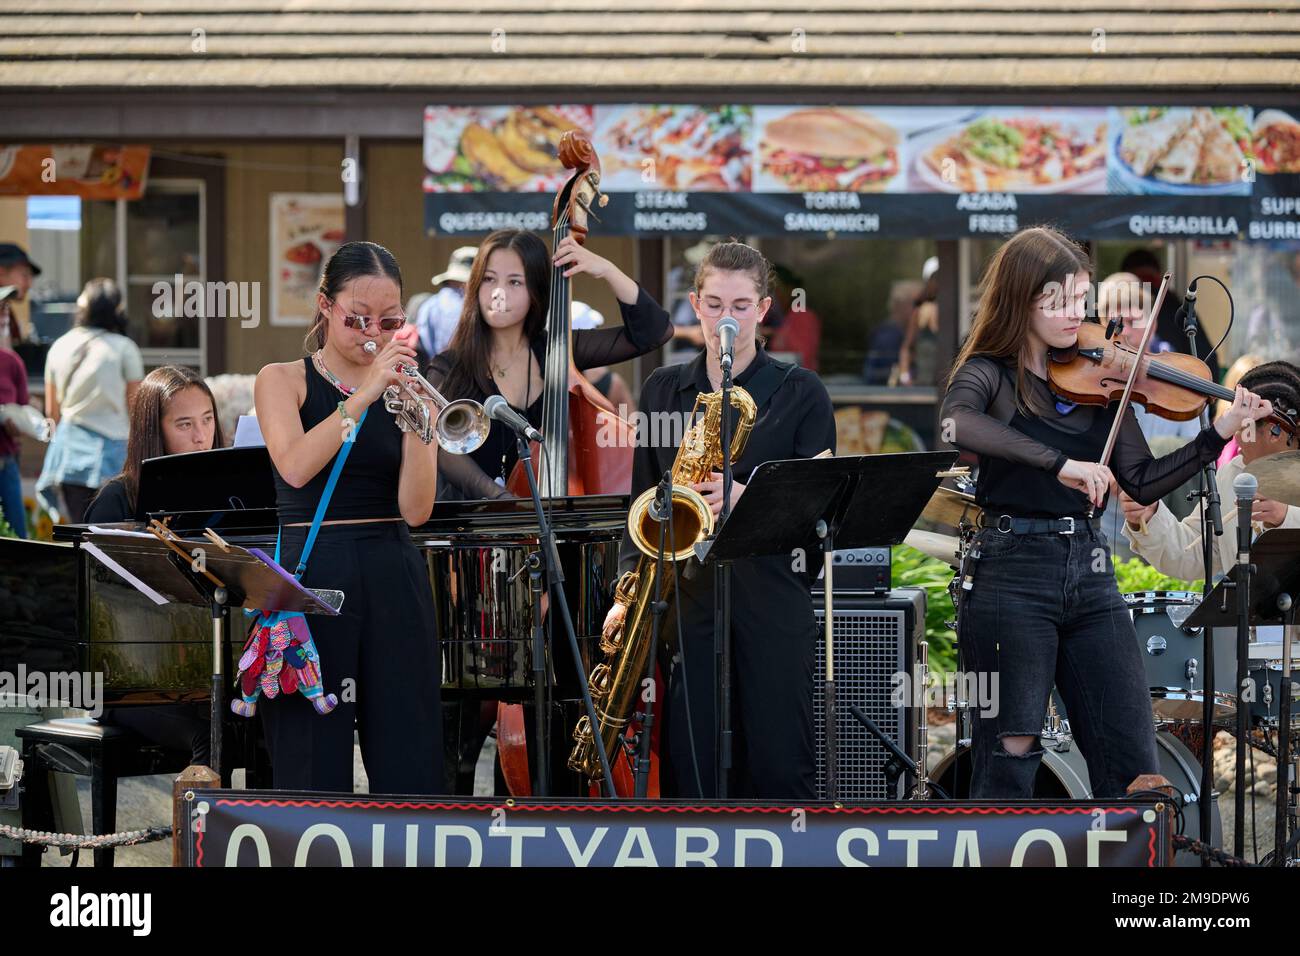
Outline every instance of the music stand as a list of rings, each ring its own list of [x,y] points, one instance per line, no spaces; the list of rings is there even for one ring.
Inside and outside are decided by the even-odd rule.
[[[214,511],[276,508],[276,494],[269,453],[265,446],[214,449],[145,459],[141,465],[135,520],[146,521],[148,513],[210,510]]]
[[[212,616],[213,658],[210,740],[212,769],[220,776],[222,727],[224,712],[223,678],[224,634],[229,630],[231,607],[338,615],[344,597],[341,591],[304,588],[290,573],[259,549],[246,549],[218,538],[174,539],[170,544],[147,532],[102,530],[85,534],[80,546],[156,604],[180,603],[209,608]],[[170,545],[174,544],[190,555],[187,561]]]
[[[950,467],[958,455],[953,451],[928,452],[772,461],[762,464],[754,472],[729,518],[713,539],[696,545],[696,555],[702,564],[731,563],[748,558],[822,551],[824,569],[826,672],[823,701],[826,731],[827,797],[833,801],[837,798],[837,739],[833,643],[833,553],[836,547],[856,548],[899,544],[913,527],[941,481],[939,473]],[[717,752],[719,798],[727,797],[727,772],[731,767],[730,672],[730,590],[721,594],[718,647],[721,691]]]
[[[1250,579],[1247,610],[1250,626],[1283,624],[1282,659],[1282,691],[1279,706],[1275,845],[1273,865],[1283,867],[1290,782],[1291,653],[1291,630],[1297,622],[1297,604],[1300,599],[1300,529],[1278,529],[1266,530],[1252,542],[1250,552]],[[1184,628],[1204,628],[1207,636],[1211,627],[1237,627],[1239,615],[1236,576],[1227,576],[1216,585],[1184,623]],[[1241,836],[1244,812],[1244,780],[1236,780],[1236,833]],[[1238,749],[1247,745],[1239,729],[1244,715],[1241,686],[1237,687],[1238,726]],[[1209,752],[1212,732],[1207,728],[1206,748]]]

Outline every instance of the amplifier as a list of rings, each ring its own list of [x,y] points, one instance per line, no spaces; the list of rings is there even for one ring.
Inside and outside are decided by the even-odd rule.
[[[891,589],[891,549],[887,546],[837,550],[832,555],[834,593],[847,592],[885,594]],[[824,588],[824,567],[817,572],[818,588]]]
[[[911,673],[916,645],[924,636],[927,597],[921,588],[902,588],[880,595],[840,592],[838,569],[835,578],[833,629],[838,735],[838,798],[844,802],[899,800],[907,776],[902,775],[897,792],[887,792],[883,769],[888,755],[882,744],[854,717],[848,705],[858,704],[897,745],[910,754],[914,718],[911,709],[893,707],[894,675],[900,672]],[[813,699],[817,798],[826,799],[826,769],[824,696],[825,661],[824,602],[820,587],[812,592],[818,627]]]

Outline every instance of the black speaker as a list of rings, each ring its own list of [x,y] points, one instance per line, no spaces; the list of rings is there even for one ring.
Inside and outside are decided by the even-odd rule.
[[[868,802],[900,799],[905,774],[895,792],[888,792],[883,768],[888,755],[884,747],[853,715],[848,705],[859,705],[886,734],[909,755],[914,731],[912,710],[893,706],[896,673],[911,674],[916,644],[925,636],[926,592],[919,588],[902,588],[880,595],[844,592],[836,588],[833,598],[834,679],[836,686],[838,746],[838,799],[843,802]],[[818,588],[812,593],[818,625],[816,665],[813,697],[817,798],[827,799],[824,694],[825,672],[824,592]]]

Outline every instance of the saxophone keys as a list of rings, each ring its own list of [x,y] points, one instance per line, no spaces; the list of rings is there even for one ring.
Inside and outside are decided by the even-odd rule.
[[[592,671],[589,682],[590,693],[594,703],[598,701],[604,703],[608,697],[612,680],[612,673],[608,665],[603,663],[596,666]]]

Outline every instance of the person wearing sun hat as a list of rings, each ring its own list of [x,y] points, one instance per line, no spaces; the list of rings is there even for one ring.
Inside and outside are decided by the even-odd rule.
[[[420,304],[415,315],[421,350],[429,360],[447,348],[458,325],[464,301],[464,291],[477,251],[477,246],[463,246],[454,250],[450,257],[445,271],[432,277],[431,284],[438,290]]]

